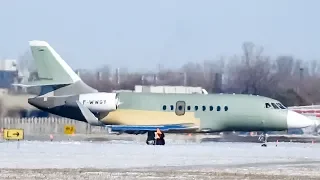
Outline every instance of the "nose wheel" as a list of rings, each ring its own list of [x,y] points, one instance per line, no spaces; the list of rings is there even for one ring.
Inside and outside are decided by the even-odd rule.
[[[259,136],[258,140],[264,143],[260,146],[263,147],[267,147],[267,142],[268,134],[265,132],[264,132]]]

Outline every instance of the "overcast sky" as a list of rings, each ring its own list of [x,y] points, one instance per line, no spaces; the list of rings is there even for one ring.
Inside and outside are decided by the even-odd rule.
[[[309,59],[320,59],[320,27],[319,23],[320,11],[320,0],[314,0],[214,0],[126,0],[92,0],[88,1],[70,0],[56,0],[52,1],[36,0],[2,0],[0,4],[0,58],[16,58],[28,50],[28,40],[45,40],[61,55],[72,68],[97,68],[105,64],[112,64],[112,67],[127,67],[132,70],[141,69],[156,69],[159,62],[165,67],[178,67],[189,61],[196,62],[241,53],[241,46],[244,41],[250,41],[265,47],[265,52],[271,55],[293,55],[298,58]]]

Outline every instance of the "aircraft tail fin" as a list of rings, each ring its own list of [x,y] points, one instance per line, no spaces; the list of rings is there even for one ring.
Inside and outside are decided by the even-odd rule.
[[[45,41],[32,40],[34,41],[29,41],[29,45],[31,49],[32,55],[35,61],[37,68],[38,77],[40,81],[39,82],[44,81],[43,83],[45,84],[49,82],[52,82],[52,84],[72,84],[80,80],[80,78],[70,67],[52,47]]]
[[[28,42],[35,62],[37,71],[36,76],[37,80],[23,84],[13,84],[13,86],[28,87],[40,87],[41,89],[40,95],[44,95],[50,92],[54,91],[54,95],[66,95],[84,93],[88,93],[97,92],[97,90],[92,88],[82,81],[81,79],[62,58],[46,41],[33,40]]]

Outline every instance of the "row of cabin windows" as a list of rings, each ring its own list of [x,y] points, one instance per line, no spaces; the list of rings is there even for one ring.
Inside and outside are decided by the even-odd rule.
[[[183,109],[183,106],[181,105],[179,105],[177,109],[180,111],[184,110]],[[209,111],[213,111],[214,109],[214,107],[213,106],[209,106]],[[194,106],[194,110],[197,111],[199,110],[199,106]],[[206,106],[202,106],[202,111],[206,111],[207,107]],[[221,106],[217,106],[216,109],[217,111],[221,111]],[[167,110],[167,106],[165,105],[163,105],[163,109],[164,111]],[[224,111],[228,111],[228,106],[224,106]],[[170,105],[170,110],[174,110],[174,106],[172,105]],[[187,110],[189,111],[191,110],[191,106],[187,106]]]

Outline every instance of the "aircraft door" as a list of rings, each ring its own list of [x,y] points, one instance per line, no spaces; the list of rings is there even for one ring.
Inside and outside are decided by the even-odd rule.
[[[185,114],[185,107],[186,105],[185,101],[178,101],[177,100],[176,105],[175,111],[176,115],[181,116]]]

